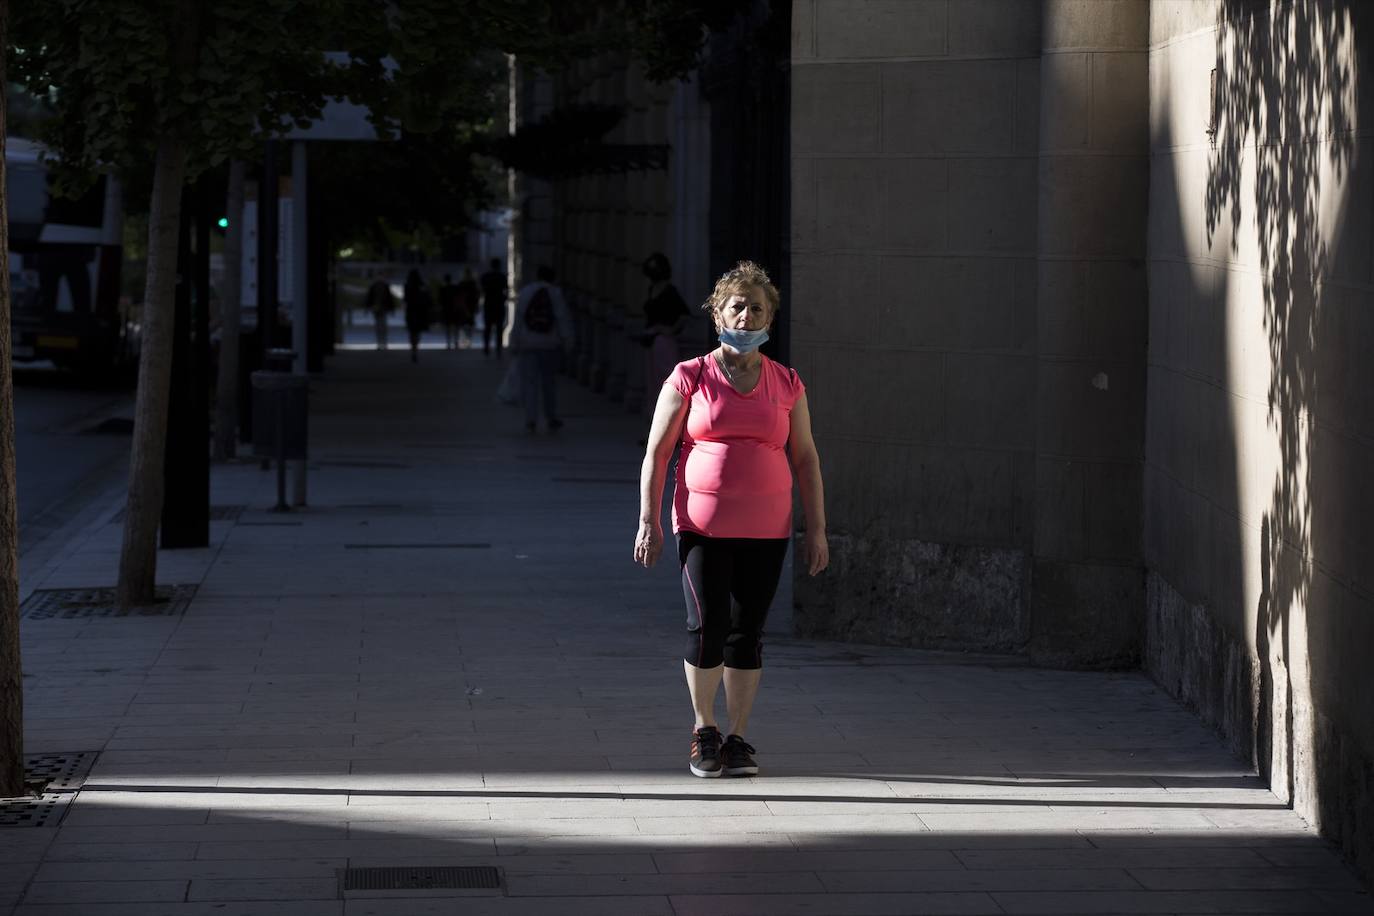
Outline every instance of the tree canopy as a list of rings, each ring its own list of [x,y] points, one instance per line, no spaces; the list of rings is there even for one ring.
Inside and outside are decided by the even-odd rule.
[[[188,179],[231,156],[251,154],[263,132],[308,122],[320,112],[328,90],[339,81],[341,68],[327,60],[310,40],[347,7],[345,0],[213,0],[51,0],[20,5],[12,12],[13,77],[46,104],[52,115],[39,123],[39,137],[56,153],[52,166],[62,188],[76,188],[102,170],[147,171],[159,139],[173,135],[186,147]]]
[[[383,131],[446,135],[448,143],[461,143],[486,130],[504,102],[493,90],[504,90],[503,54],[514,54],[535,67],[555,71],[590,53],[622,49],[641,59],[651,80],[684,77],[698,62],[709,30],[726,27],[749,0],[414,0],[47,0],[18,6],[12,13],[12,77],[45,103],[51,115],[41,121],[41,136],[59,155],[68,182],[101,170],[146,167],[158,137],[172,131],[191,149],[188,177],[231,156],[252,156],[261,137],[316,117],[327,96],[348,97],[370,108]],[[176,67],[178,47],[187,45],[187,67]],[[325,58],[324,51],[344,52],[342,57]]]

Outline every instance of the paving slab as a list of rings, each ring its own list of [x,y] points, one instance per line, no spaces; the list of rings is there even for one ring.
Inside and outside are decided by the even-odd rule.
[[[791,635],[784,582],[750,737],[763,769],[756,779],[696,780],[685,767],[691,714],[676,654],[684,611],[671,556],[650,572],[630,563],[644,421],[566,378],[559,379],[568,425],[556,434],[524,432],[522,415],[491,397],[505,366],[472,350],[424,351],[418,365],[401,352],[342,351],[312,383],[309,507],[274,514],[275,475],[248,459],[213,468],[212,502],[246,507],[237,523],[214,523],[209,549],[159,553],[159,581],[196,585],[196,596],[181,616],[24,620],[28,750],[99,754],[60,826],[0,830],[0,916],[561,914],[1224,913],[1374,912],[1369,896],[1331,850],[1207,729],[1139,673],[1041,671],[1018,658],[824,643]],[[112,503],[27,570],[22,589],[114,583],[121,534]],[[341,898],[337,873],[345,867],[432,867],[497,866],[502,889]]]

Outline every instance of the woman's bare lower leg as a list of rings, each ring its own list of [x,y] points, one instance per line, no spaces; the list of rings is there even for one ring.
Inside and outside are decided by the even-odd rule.
[[[760,682],[762,669],[741,669],[725,667],[723,674],[730,734],[744,736]]]
[[[694,729],[706,726],[716,726],[714,711],[715,698],[722,681],[724,666],[720,665],[713,668],[699,668],[684,660],[684,669],[695,717]]]

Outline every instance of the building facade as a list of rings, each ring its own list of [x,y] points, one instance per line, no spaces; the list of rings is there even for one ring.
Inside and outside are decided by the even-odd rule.
[[[1039,665],[1142,668],[1257,765],[1279,794],[1374,875],[1374,694],[1360,674],[1374,646],[1374,588],[1364,563],[1374,552],[1374,363],[1361,357],[1374,343],[1374,173],[1369,144],[1374,9],[1355,0],[774,0],[733,35],[719,37],[693,83],[647,84],[632,63],[605,55],[557,76],[525,79],[522,117],[585,100],[626,106],[613,141],[670,147],[664,169],[581,176],[519,188],[524,254],[558,263],[581,314],[577,377],[635,410],[649,397],[632,337],[645,287],[637,265],[650,250],[669,251],[688,302],[701,301],[712,278],[741,256],[764,261],[783,287],[779,353],[806,381],[826,482],[832,567],[824,576],[795,578],[793,622],[802,635],[912,646],[1022,653]],[[789,42],[773,54],[760,24],[785,29]]]
[[[1373,64],[1374,10],[1362,2],[1218,0],[968,0],[957,3],[797,0],[793,4],[791,292],[794,364],[808,381],[830,503],[833,573],[795,582],[798,628],[813,635],[933,647],[1013,650],[1052,666],[1141,666],[1259,767],[1282,799],[1344,847],[1366,876],[1374,873],[1374,696],[1361,665],[1374,648],[1374,594],[1364,562],[1374,554],[1373,364],[1360,356],[1374,344],[1369,99],[1360,82]]]

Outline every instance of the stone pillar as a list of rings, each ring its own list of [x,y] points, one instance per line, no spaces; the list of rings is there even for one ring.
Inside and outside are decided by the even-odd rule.
[[[1094,667],[1135,665],[1139,659],[1144,605],[1144,580],[1141,549],[1147,307],[1145,273],[1148,172],[1148,0],[1043,0],[1039,138],[1036,450],[1030,653],[1039,664]]]
[[[709,105],[702,98],[698,78],[694,74],[691,80],[674,84],[672,107],[672,148],[670,159],[673,204],[670,255],[674,271],[674,281],[692,311],[694,330],[703,320],[697,306],[705,300],[711,280],[709,262],[710,140]],[[702,336],[700,330],[684,332],[684,339],[696,340]]]

